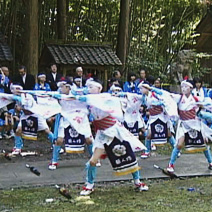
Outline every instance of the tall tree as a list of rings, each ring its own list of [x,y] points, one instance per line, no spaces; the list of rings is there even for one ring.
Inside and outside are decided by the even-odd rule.
[[[120,13],[119,20],[118,35],[116,52],[123,65],[122,66],[122,71],[124,70],[126,61],[128,45],[128,38],[129,32],[128,28],[129,24],[130,3],[130,0],[121,0],[120,3]]]
[[[36,0],[27,0],[26,3],[27,8],[26,19],[27,23],[26,38],[26,51],[25,49],[26,59],[25,64],[26,64],[28,72],[34,75],[36,75],[38,70],[38,28],[38,1]]]
[[[67,39],[67,0],[57,0],[57,25],[58,35],[58,39],[62,39],[64,41],[68,40]]]

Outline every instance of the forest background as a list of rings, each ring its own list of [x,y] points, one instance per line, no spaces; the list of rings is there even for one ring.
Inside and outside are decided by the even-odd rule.
[[[94,42],[97,43],[110,43],[124,65],[120,68],[125,77],[129,71],[138,72],[141,67],[145,68],[154,76],[160,77],[164,81],[171,82],[172,76],[170,69],[171,65],[175,60],[179,51],[185,46],[194,44],[196,36],[195,29],[200,20],[204,17],[211,3],[210,1],[202,0],[18,0],[0,0],[0,29],[6,41],[11,48],[14,59],[10,67],[13,72],[16,70],[18,65],[23,64],[27,66],[30,73],[37,74],[38,70],[38,64],[42,49],[46,43]],[[201,54],[197,54],[192,63],[194,75],[202,75],[204,71],[200,71],[201,67],[199,60]]]

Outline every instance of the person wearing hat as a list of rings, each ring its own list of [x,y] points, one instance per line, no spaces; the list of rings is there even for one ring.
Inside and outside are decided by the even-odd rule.
[[[40,90],[47,91],[51,91],[50,85],[47,83],[46,82],[46,74],[42,73],[39,73],[37,76],[38,83],[36,83],[33,90]]]
[[[181,88],[182,94],[172,94],[173,98],[176,102],[178,106],[179,120],[177,125],[176,136],[176,144],[172,152],[170,160],[167,169],[170,172],[174,172],[174,165],[176,161],[178,154],[185,144],[185,149],[189,152],[195,152],[199,151],[203,152],[208,162],[208,169],[212,170],[212,158],[211,154],[210,147],[206,145],[206,140],[212,140],[212,130],[206,125],[197,117],[197,113],[201,110],[202,106],[197,103],[201,101],[198,96],[193,96],[192,93],[193,85],[193,81],[189,80],[185,80],[181,82]]]
[[[125,128],[112,114],[117,115],[118,111],[121,111],[121,107],[119,98],[112,96],[108,93],[104,93],[100,94],[102,90],[102,83],[97,79],[91,79],[86,82],[88,89],[88,95],[84,96],[79,96],[78,99],[83,102],[86,102],[89,108],[90,113],[93,118],[92,124],[93,123],[96,133],[93,149],[94,152],[91,158],[86,164],[86,185],[80,193],[80,195],[90,195],[94,190],[94,184],[96,176],[96,165],[103,154],[104,156],[106,151],[114,170],[116,174],[121,175],[125,174],[132,173],[133,178],[135,186],[139,191],[147,191],[149,187],[145,184],[140,182],[140,174],[139,169],[136,158],[133,151],[145,149],[144,145]],[[118,105],[120,106],[120,110],[115,112],[111,107],[107,108],[108,104],[112,106],[115,101],[114,106],[117,110]],[[127,158],[126,160],[125,155]]]
[[[81,143],[84,139],[87,145],[90,156],[92,155],[93,139],[93,138],[88,117],[88,110],[86,104],[78,101],[78,100],[74,101],[70,100],[71,101],[67,101],[66,98],[75,98],[75,96],[71,93],[71,89],[72,85],[70,82],[63,80],[65,81],[59,81],[57,85],[59,89],[60,94],[52,94],[52,97],[58,99],[58,101],[61,106],[61,114],[57,114],[55,124],[54,130],[55,129],[54,133],[56,140],[56,141],[53,147],[53,153],[51,162],[49,165],[49,170],[53,170],[57,169],[58,165],[59,153],[65,137],[66,140],[65,134],[67,137],[71,135],[66,135],[66,131],[71,133],[73,137],[73,133],[74,133],[76,137],[79,134],[85,138],[79,138]],[[84,143],[80,146],[84,147]],[[70,125],[71,129],[68,129]],[[79,143],[79,139],[77,142]]]

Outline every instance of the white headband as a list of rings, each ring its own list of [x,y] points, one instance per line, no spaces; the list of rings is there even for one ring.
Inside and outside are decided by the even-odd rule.
[[[193,88],[193,85],[189,82],[185,80],[181,82],[181,86],[184,84],[189,86],[189,87]]]
[[[57,83],[57,86],[60,87],[62,85],[64,85],[71,88],[71,85],[69,83],[68,85],[66,81],[61,81]]]
[[[86,82],[86,86],[92,85],[97,87],[101,89],[102,91],[102,85],[99,83],[95,81],[91,78],[92,79],[87,80]]]
[[[46,75],[45,74],[41,74],[37,76],[38,78],[42,77],[46,77]]]
[[[113,90],[121,91],[122,89],[121,88],[116,86],[113,84],[110,88],[110,90],[115,91]]]
[[[20,88],[18,89],[23,90],[23,87],[21,85],[17,85],[11,84],[10,89],[12,90]]]
[[[150,85],[146,83],[142,82],[138,85],[139,90],[140,89],[143,87],[149,89],[150,89]]]

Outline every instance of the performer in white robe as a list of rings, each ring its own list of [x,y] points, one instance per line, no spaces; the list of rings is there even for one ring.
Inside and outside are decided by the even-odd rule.
[[[167,138],[173,149],[174,147],[176,142],[174,137],[173,135],[174,131],[172,123],[169,115],[165,109],[164,102],[160,95],[157,95],[155,92],[151,91],[151,87],[147,81],[144,81],[138,85],[138,87],[141,91],[141,92],[144,96],[144,104],[146,105],[150,115],[149,114],[149,119],[147,124],[148,128],[147,135],[145,139],[145,145],[147,149],[144,153],[141,154],[141,158],[144,159],[148,158],[150,156],[151,148],[151,142],[155,141],[154,142],[154,144],[158,145],[163,144],[167,142]]]
[[[58,99],[59,103],[61,106],[61,117],[57,117],[56,120],[57,127],[55,127],[55,137],[56,141],[53,147],[53,154],[51,163],[49,165],[49,170],[54,170],[56,169],[58,165],[59,153],[64,140],[64,137],[65,129],[71,125],[72,128],[85,137],[85,140],[88,146],[88,150],[91,157],[92,153],[93,141],[93,138],[88,117],[88,110],[86,104],[82,102],[77,101],[79,100],[72,101],[66,100],[67,96],[72,97],[74,98],[75,96],[71,94],[71,84],[70,84],[66,81],[62,81],[58,83],[60,94],[52,94],[52,97]]]
[[[170,161],[167,170],[170,172],[174,172],[174,165],[178,154],[186,141],[186,146],[190,152],[198,151],[203,151],[206,158],[208,162],[208,168],[212,171],[212,158],[211,154],[210,147],[205,144],[208,139],[212,140],[212,130],[199,119],[196,114],[199,109],[201,101],[198,106],[199,98],[192,95],[193,82],[189,80],[183,80],[181,84],[182,95],[178,94],[172,94],[173,98],[177,102],[178,106],[179,115],[179,119],[177,127],[176,138],[177,143],[175,147],[172,152]]]
[[[105,149],[108,154],[108,150],[108,149],[112,148],[110,152],[115,159],[116,160],[112,161],[109,155],[108,156],[110,160],[112,165],[116,165],[114,169],[118,175],[123,174],[132,173],[135,185],[139,191],[148,190],[148,186],[140,182],[140,175],[138,170],[139,168],[136,159],[132,161],[133,156],[135,158],[133,151],[145,149],[144,145],[134,136],[113,116],[111,114],[117,115],[119,119],[120,117],[119,111],[121,111],[121,106],[117,103],[121,101],[116,97],[111,97],[110,94],[100,94],[102,87],[101,83],[97,80],[90,80],[87,83],[88,88],[88,92],[93,95],[88,95],[83,97],[79,97],[79,101],[85,101],[89,105],[89,109],[94,121],[93,121],[96,131],[96,135],[93,148],[94,152],[90,160],[87,162],[86,167],[87,172],[86,175],[86,185],[83,189],[80,194],[83,195],[88,195],[93,192],[94,188],[94,183],[96,176],[96,164],[101,156],[105,154]],[[124,163],[120,159],[128,160],[126,167],[121,166],[121,169],[118,168],[120,163]],[[131,154],[127,158],[123,158],[131,148]],[[115,102],[114,107],[109,107]],[[126,143],[128,147],[124,146]]]
[[[31,94],[21,93],[19,92],[23,90],[22,86],[18,85],[11,85],[11,90],[14,95],[10,94],[10,97],[8,93],[8,99],[17,101],[20,106],[22,107],[23,113],[20,118],[20,121],[16,130],[15,135],[15,145],[12,151],[12,154],[16,155],[21,153],[21,151],[23,147],[23,142],[22,137],[26,139],[33,140],[37,140],[37,131],[44,131],[48,135],[48,139],[53,143],[54,137],[47,124],[45,118],[41,116],[38,112],[38,106]]]

